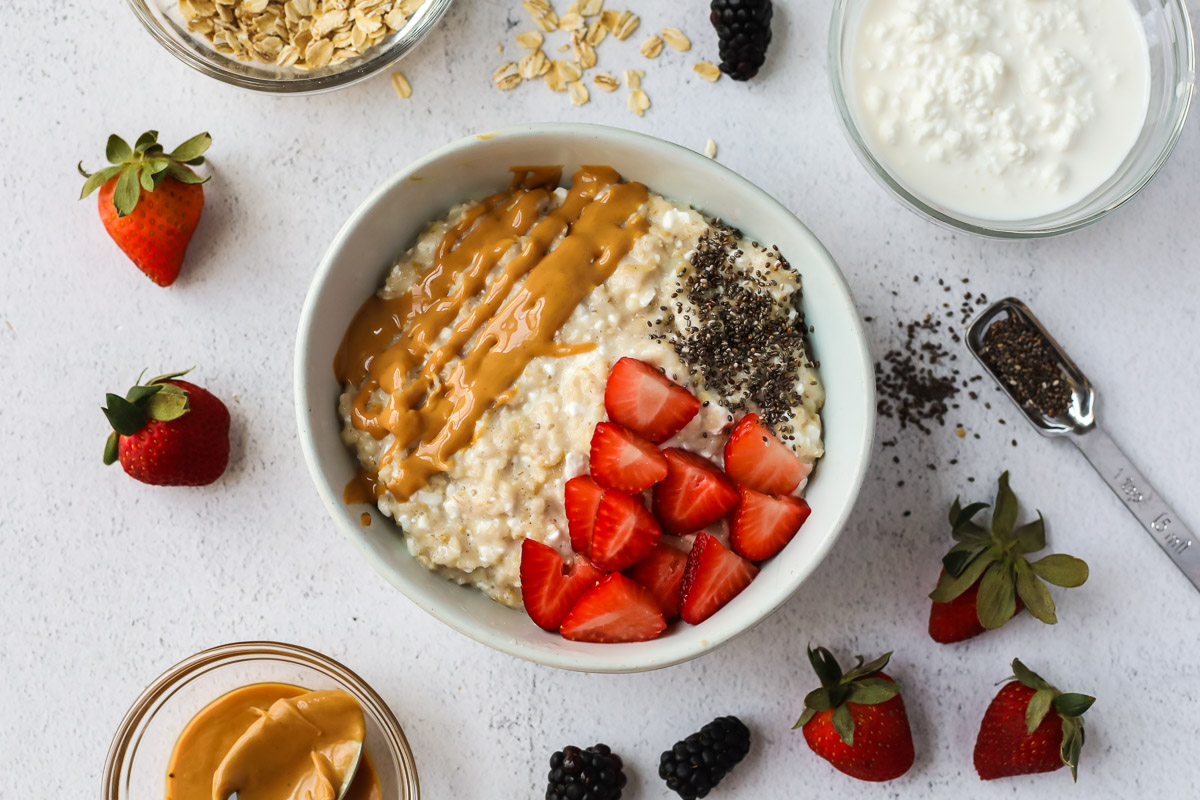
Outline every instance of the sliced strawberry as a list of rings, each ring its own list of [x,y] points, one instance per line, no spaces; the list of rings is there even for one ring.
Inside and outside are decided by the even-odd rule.
[[[667,543],[660,543],[653,551],[627,572],[628,577],[650,590],[667,620],[671,620],[678,616],[681,600],[681,587],[687,560],[687,553]]]
[[[524,604],[528,614],[538,626],[548,630],[556,630],[575,603],[604,576],[584,556],[576,556],[568,572],[558,552],[548,546],[528,538],[523,541],[520,571]]]
[[[706,620],[746,588],[758,573],[758,568],[752,563],[726,548],[714,537],[702,532],[696,538],[688,558],[682,585],[681,617],[689,624],[698,624]]]
[[[564,501],[572,547],[575,553],[591,557],[593,527],[604,489],[589,476],[584,475],[573,478],[566,482]]]
[[[649,488],[667,475],[667,460],[652,443],[615,423],[601,422],[596,427],[591,441],[590,460],[591,474],[600,485],[634,495]]]
[[[666,627],[666,622],[650,591],[618,572],[606,577],[581,597],[568,614],[561,627],[562,637],[576,641],[606,643],[639,642],[656,638]]]
[[[700,409],[700,402],[684,388],[671,381],[651,364],[624,356],[614,365],[605,387],[605,407],[609,418],[655,443],[661,443],[682,430]]]
[[[706,459],[678,448],[668,448],[663,452],[669,469],[666,478],[653,487],[653,512],[666,531],[679,535],[692,533],[718,520],[737,504],[739,498],[736,486],[714,465]]]
[[[749,413],[738,422],[731,433],[724,450],[724,464],[726,474],[735,481],[757,491],[768,494],[781,495],[791,493],[811,471],[811,466],[800,460],[793,450],[763,425],[756,414]]]
[[[741,500],[732,520],[731,533],[731,546],[735,552],[752,561],[761,561],[777,554],[796,534],[811,512],[805,500],[788,495],[774,497],[743,486],[739,488]]]
[[[662,536],[662,530],[653,516],[642,504],[640,500],[615,490],[604,492],[597,511],[592,540],[592,559],[597,567],[607,572],[617,572],[638,563],[658,545]]]

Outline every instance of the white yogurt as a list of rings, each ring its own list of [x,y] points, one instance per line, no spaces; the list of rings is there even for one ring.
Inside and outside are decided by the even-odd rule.
[[[1114,174],[1137,140],[1148,107],[1149,57],[1144,30],[1130,0],[867,0],[853,46],[853,100],[868,146],[889,172],[914,193],[952,212],[997,221],[1030,218],[1059,211],[1079,201]]]

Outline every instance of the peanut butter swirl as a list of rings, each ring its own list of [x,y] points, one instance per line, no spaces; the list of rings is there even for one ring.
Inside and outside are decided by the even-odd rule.
[[[541,214],[561,176],[560,170],[546,167],[514,168],[513,186],[471,208],[440,242],[432,264],[404,295],[392,298],[373,296],[360,308],[345,335],[333,364],[337,380],[359,387],[352,414],[352,425],[380,440],[392,433],[394,441],[381,458],[380,469],[391,466],[386,486],[400,502],[407,500],[435,475],[446,470],[455,453],[472,443],[478,425],[491,410],[511,397],[526,366],[538,356],[564,357],[593,349],[594,343],[558,343],[555,337],[582,300],[609,277],[649,224],[637,213],[649,197],[647,188],[639,183],[622,183],[619,173],[608,167],[592,166],[579,170],[562,205]],[[488,276],[523,237],[522,248],[489,283]],[[380,388],[389,398],[381,406],[371,397]],[[477,299],[476,304],[463,316],[464,306]],[[449,336],[436,346],[448,327]]]

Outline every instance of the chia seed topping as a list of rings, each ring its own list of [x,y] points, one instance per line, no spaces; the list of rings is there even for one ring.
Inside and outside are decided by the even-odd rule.
[[[732,411],[743,411],[753,404],[763,423],[785,440],[794,439],[793,409],[801,404],[805,387],[796,386],[801,369],[820,367],[812,360],[808,326],[801,307],[802,293],[799,289],[790,292],[782,302],[775,295],[781,288],[778,273],[794,270],[775,245],[768,248],[756,242],[749,245],[771,258],[768,268],[751,272],[736,266],[744,253],[739,247],[740,232],[715,219],[690,259],[691,269],[680,271],[678,287],[672,298],[682,298],[671,308],[663,307],[656,338],[669,342],[690,371]]]

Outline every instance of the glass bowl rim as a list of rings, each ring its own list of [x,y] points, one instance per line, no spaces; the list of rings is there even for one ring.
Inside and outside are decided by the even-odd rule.
[[[360,700],[382,729],[388,750],[397,762],[405,800],[420,800],[420,785],[414,757],[404,731],[391,709],[379,694],[356,673],[338,661],[306,647],[277,641],[256,640],[229,643],[206,649],[186,658],[167,669],[142,691],[123,717],[113,737],[105,762],[103,773],[103,797],[107,800],[118,800],[121,796],[121,771],[127,760],[131,745],[136,746],[142,737],[139,731],[143,723],[160,709],[159,701],[170,695],[186,679],[204,672],[232,658],[234,662],[263,660],[284,661],[317,670],[343,684]]]
[[[1196,89],[1196,58],[1194,36],[1185,0],[1158,0],[1164,7],[1171,6],[1179,15],[1183,34],[1173,49],[1183,57],[1176,59],[1176,85],[1183,82],[1189,88],[1173,106],[1174,116],[1173,123],[1148,169],[1143,170],[1111,201],[1085,214],[1046,227],[1021,227],[1031,220],[999,221],[993,225],[981,225],[933,207],[899,182],[878,160],[860,132],[843,87],[843,37],[847,21],[847,9],[854,0],[834,0],[828,37],[827,69],[833,98],[842,130],[858,160],[868,168],[869,173],[909,210],[945,228],[986,238],[1021,240],[1053,237],[1085,228],[1101,220],[1136,196],[1159,172],[1173,152],[1182,133]]]
[[[149,9],[150,0],[126,0],[127,5],[158,44],[183,63],[206,76],[243,89],[256,92],[289,95],[315,94],[343,88],[364,80],[382,71],[413,50],[438,25],[454,0],[428,0],[429,6],[409,35],[395,41],[370,58],[345,69],[330,74],[313,77],[279,79],[261,78],[232,71],[185,48],[165,33]]]

